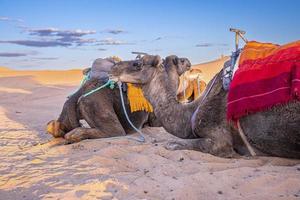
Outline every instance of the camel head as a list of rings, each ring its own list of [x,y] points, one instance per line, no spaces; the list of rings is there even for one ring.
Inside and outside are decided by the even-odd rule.
[[[191,69],[191,65],[190,61],[186,58],[180,58],[174,55],[172,55],[165,58],[165,62],[164,63],[166,70],[169,70],[173,64],[175,67],[177,71],[178,76],[180,76],[185,72]]]
[[[53,135],[53,137],[57,138],[58,137],[63,137],[63,136],[65,133],[64,129],[64,125],[58,121],[56,120],[52,120],[48,122],[47,125],[46,129],[47,133]]]
[[[122,61],[116,64],[112,69],[110,74],[110,78],[113,80],[118,81],[129,83],[138,84],[145,84],[151,81],[152,79],[155,75],[157,71],[161,71],[163,70],[162,63],[162,59],[158,56],[147,55],[138,60],[128,61]]]

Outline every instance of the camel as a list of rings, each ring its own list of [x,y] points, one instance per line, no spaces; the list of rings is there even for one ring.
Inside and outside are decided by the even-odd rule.
[[[202,74],[203,74],[201,70],[196,68],[193,68],[181,75],[180,77],[180,82],[179,87],[177,92],[177,96],[179,101],[184,103],[185,102],[189,102],[193,101],[199,97],[203,93],[205,89],[207,84],[202,79]]]
[[[118,89],[113,89],[105,88],[91,95],[81,99],[78,105],[77,104],[78,99],[84,94],[97,87],[104,84],[104,83],[98,80],[92,79],[86,83],[64,103],[63,109],[57,121],[50,121],[48,124],[48,132],[55,137],[64,137],[68,143],[78,142],[84,139],[88,139],[109,137],[120,136],[132,133],[134,131],[127,121],[121,106],[120,95]],[[165,59],[167,63],[172,63],[172,67],[167,68],[169,75],[173,77],[173,82],[170,82],[171,85],[178,84],[179,75],[180,75],[190,68],[191,64],[186,58],[179,58],[176,56],[169,56]],[[148,119],[148,113],[142,111],[130,113],[129,104],[125,91],[123,93],[127,112],[132,122],[137,128],[141,128]],[[120,66],[133,64],[138,68],[143,63],[147,65],[161,64],[160,56],[157,60],[155,56],[144,56],[141,60],[120,62]],[[91,128],[82,128],[79,122],[79,119],[85,119]],[[153,60],[157,61],[155,64]],[[84,70],[85,72],[89,70]]]
[[[169,84],[173,86],[174,86],[174,92],[177,93],[177,91],[180,86],[180,79],[183,74],[190,70],[191,66],[191,65],[190,61],[186,58],[178,58],[177,56],[173,55],[166,57],[163,63],[164,66],[167,74],[169,78]],[[159,120],[155,115],[154,113],[149,113],[148,124],[149,126],[154,127],[162,127],[162,123]]]
[[[168,77],[166,71],[162,70],[158,67],[150,67],[144,66],[138,69],[134,68],[131,64],[120,68],[113,67],[111,73],[111,78],[115,80],[128,83],[139,84],[143,91],[145,97],[153,106],[155,115],[161,122],[166,131],[179,138],[186,139],[179,142],[172,142],[167,145],[167,148],[176,150],[179,149],[191,149],[200,151],[222,157],[232,157],[237,155],[235,150],[241,144],[241,140],[236,129],[226,119],[226,104],[228,92],[222,88],[222,70],[210,81],[204,93],[208,95],[203,95],[194,102],[187,104],[182,104],[178,102],[172,87],[168,83]],[[274,107],[266,111],[253,114],[244,117],[240,119],[240,124],[249,142],[257,151],[257,155],[267,155],[294,158],[300,158],[300,102],[298,101]],[[195,123],[191,125],[191,119],[194,113]],[[199,105],[198,112],[194,112]]]

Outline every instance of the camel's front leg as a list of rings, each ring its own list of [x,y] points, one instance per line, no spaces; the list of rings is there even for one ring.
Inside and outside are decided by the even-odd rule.
[[[105,138],[117,136],[121,136],[123,135],[122,132],[118,132],[122,134],[112,133],[110,133],[104,132],[96,128],[84,128],[80,127],[74,129],[65,135],[64,138],[66,139],[66,143],[69,143],[67,144],[78,142],[85,139],[90,139]]]
[[[91,128],[84,128],[80,127],[76,128],[65,135],[64,138],[66,139],[67,143],[71,143],[78,142],[85,139],[92,139],[112,137],[126,135],[126,133],[119,120],[113,108],[112,102],[111,100],[112,96],[110,95],[111,91],[107,89],[103,89],[103,90],[99,92],[85,98],[80,101],[79,105],[79,109],[82,116],[87,122]]]

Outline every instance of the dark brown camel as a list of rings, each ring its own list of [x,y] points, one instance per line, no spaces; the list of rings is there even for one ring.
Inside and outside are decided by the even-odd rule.
[[[80,100],[78,106],[77,103],[78,99],[84,94],[100,85],[105,84],[98,80],[90,80],[85,84],[73,95],[65,103],[59,118],[57,121],[50,122],[50,126],[58,126],[53,128],[54,132],[52,133],[54,137],[65,137],[68,143],[77,142],[84,139],[111,137],[124,135],[132,133],[133,130],[127,121],[121,106],[120,97],[118,89],[113,90],[106,88]],[[175,56],[169,56],[165,60],[173,64],[173,67],[169,67],[168,71],[170,75],[172,75],[174,82],[169,84],[178,84],[178,77],[191,67],[190,62],[186,59]],[[131,120],[137,128],[141,128],[148,118],[148,113],[144,112],[137,112],[131,113],[129,109],[129,103],[125,92],[123,92],[127,112]],[[160,57],[146,56],[140,61],[129,61],[121,62],[120,65],[134,65],[138,68],[141,63],[148,65],[160,64],[161,62]],[[82,128],[79,123],[79,119],[84,119],[92,128]],[[171,74],[175,72],[175,76]]]
[[[194,149],[224,157],[232,157],[235,153],[234,148],[234,144],[240,141],[237,131],[226,121],[226,105],[227,93],[222,86],[221,72],[215,76],[215,82],[210,81],[204,94],[212,84],[212,88],[204,101],[202,96],[192,103],[183,105],[178,102],[172,88],[168,83],[168,77],[166,72],[157,67],[150,67],[144,66],[138,69],[129,65],[121,67],[113,67],[112,72],[112,78],[119,81],[140,84],[145,96],[153,106],[155,115],[162,123],[164,128],[170,133],[176,136],[185,139],[189,139],[178,143],[172,143],[167,146],[172,149]],[[300,158],[300,102],[291,102],[285,105],[277,106],[267,111],[254,114],[244,117],[240,121],[241,125],[251,145],[264,154],[283,157]],[[194,131],[192,131],[191,122],[191,117],[199,104],[201,104],[197,113],[195,122],[196,122]]]
[[[169,85],[174,87],[173,88],[174,93],[175,95],[179,86],[180,78],[180,77],[183,73],[191,69],[191,65],[190,61],[186,58],[178,58],[177,56],[173,55],[166,57],[163,63],[164,66],[167,74],[169,78]],[[149,113],[148,124],[149,126],[154,127],[162,127],[162,123],[160,121],[155,115],[154,113]]]

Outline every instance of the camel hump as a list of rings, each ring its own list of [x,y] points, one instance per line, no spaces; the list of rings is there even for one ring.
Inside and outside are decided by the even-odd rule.
[[[108,74],[111,70],[111,69],[115,64],[115,63],[112,59],[108,58],[102,59],[103,58],[98,58],[93,62],[90,73],[90,78],[92,78],[103,79],[108,78]]]

